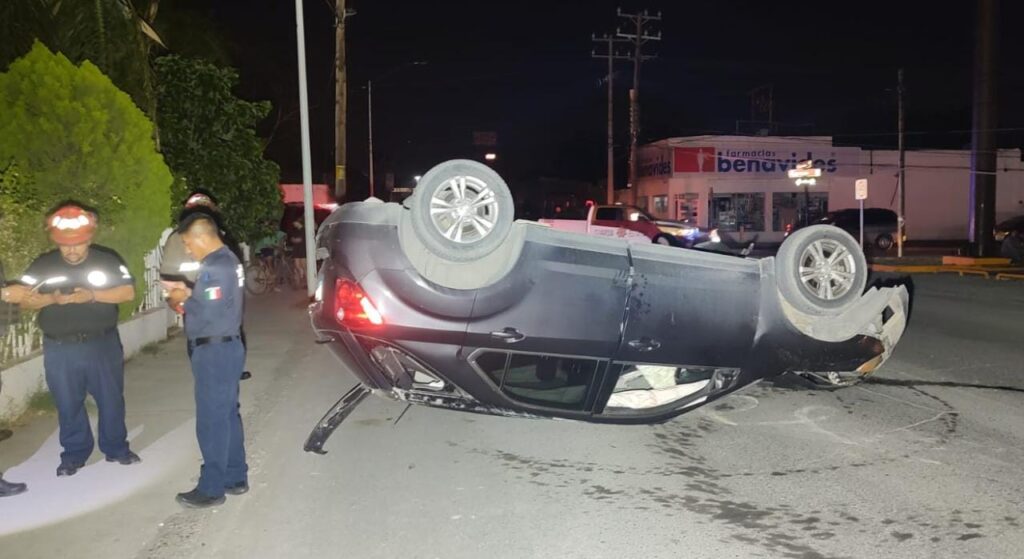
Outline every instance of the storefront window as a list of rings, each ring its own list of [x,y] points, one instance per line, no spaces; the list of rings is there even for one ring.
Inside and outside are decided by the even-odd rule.
[[[799,193],[773,193],[773,231],[782,231],[791,230],[809,223],[813,223],[828,215],[828,192],[819,192]]]
[[[764,193],[738,193],[736,194],[714,194],[712,201],[711,227],[716,227],[723,231],[764,231],[764,211],[765,197]]]
[[[653,206],[652,211],[657,217],[666,218],[669,210],[668,205],[668,195],[661,195],[652,197]]]
[[[676,212],[675,219],[686,222],[693,223],[697,223],[699,215],[699,195],[695,193],[687,193],[683,194],[677,194],[675,198],[676,204]]]

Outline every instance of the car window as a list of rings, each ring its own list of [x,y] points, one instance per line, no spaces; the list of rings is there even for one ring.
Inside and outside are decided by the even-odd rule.
[[[617,381],[605,406],[604,413],[613,415],[642,414],[647,410],[669,406],[684,399],[705,396],[717,369],[709,367],[680,367],[660,365],[636,364],[620,364],[612,366],[610,373],[618,376]]]
[[[523,354],[513,353],[507,361],[508,365],[505,369],[507,353],[503,352],[482,352],[475,357],[474,362],[509,398],[527,404],[576,410],[584,409],[589,391],[594,386],[599,360],[554,356],[538,354]]]
[[[500,387],[502,383],[504,373],[508,358],[508,354],[504,352],[485,352],[478,355],[474,361],[478,368],[486,374],[494,384]]]
[[[595,220],[617,221],[621,221],[622,208],[607,207],[605,208],[598,208],[595,215]]]

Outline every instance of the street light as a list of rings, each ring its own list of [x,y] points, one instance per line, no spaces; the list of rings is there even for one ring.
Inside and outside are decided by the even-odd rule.
[[[497,155],[494,153],[486,153],[485,156],[485,160],[489,161],[493,161],[497,159]]]
[[[796,186],[803,186],[805,207],[804,208],[804,226],[809,225],[810,219],[809,213],[810,207],[809,186],[814,186],[816,183],[816,177],[820,177],[822,173],[821,168],[814,168],[812,160],[808,160],[797,163],[794,169],[788,170],[787,174],[789,178],[794,179]]]
[[[373,198],[375,189],[374,178],[373,134],[372,105],[372,80],[368,80],[367,85],[368,96],[367,100],[368,104],[368,134],[369,168],[369,196]],[[418,66],[428,64],[424,61],[412,61],[400,65],[393,68],[377,77],[378,83],[385,77],[398,71],[408,66]]]

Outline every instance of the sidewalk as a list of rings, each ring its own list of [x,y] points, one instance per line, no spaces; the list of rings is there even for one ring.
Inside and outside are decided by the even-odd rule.
[[[175,493],[193,488],[201,461],[194,433],[193,383],[182,336],[178,334],[151,350],[139,354],[126,364],[125,394],[130,445],[142,458],[142,464],[127,466],[106,462],[97,447],[85,467],[72,477],[56,478],[60,450],[55,412],[33,418],[25,425],[16,427],[12,438],[0,443],[0,468],[6,480],[29,483],[29,492],[18,496],[0,499],[0,549],[9,549],[9,535],[19,539],[28,531],[42,532],[60,522],[61,539],[66,538],[69,553],[76,547],[71,544],[105,536],[79,519],[104,515],[103,529],[116,547],[122,545],[135,550],[156,532],[162,520],[182,509],[173,499]],[[289,355],[297,350],[308,351],[312,338],[305,315],[304,294],[296,291],[248,298],[246,322],[249,350],[247,367],[254,377],[241,383],[243,422],[254,412],[254,405],[274,384],[275,372],[287,367]],[[95,407],[90,397],[87,403],[95,432]],[[127,526],[147,526],[150,531],[123,530]],[[18,556],[37,556],[29,550],[19,547]]]

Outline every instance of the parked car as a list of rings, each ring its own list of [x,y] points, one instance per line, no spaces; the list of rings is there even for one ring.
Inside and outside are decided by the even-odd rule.
[[[894,211],[882,208],[865,208],[864,213],[864,237],[866,245],[870,244],[883,251],[889,250],[895,243],[898,232],[898,217]],[[856,238],[860,237],[860,209],[845,209],[831,212],[815,223],[837,226]],[[786,232],[787,236],[799,227]]]
[[[852,236],[835,227],[820,225],[799,230],[784,243],[775,258],[754,259],[581,234],[512,219],[512,199],[503,180],[490,167],[460,159],[438,165],[425,174],[404,206],[372,199],[343,205],[323,223],[317,241],[324,260],[310,314],[315,334],[360,381],[318,421],[306,442],[306,450],[320,452],[331,433],[368,393],[412,404],[503,416],[561,418],[600,423],[650,423],[666,421],[761,380],[790,372],[821,372],[817,376],[839,384],[854,382],[877,369],[890,355],[905,329],[910,295],[903,286],[867,289],[866,261]]]
[[[993,232],[995,240],[1001,242],[1013,233],[1024,234],[1024,215],[1020,215],[1003,221],[996,225]]]
[[[558,229],[601,236],[615,236],[638,240],[645,239],[658,244],[691,248],[700,243],[707,242],[710,238],[711,231],[691,223],[657,219],[638,207],[625,205],[591,205],[583,220],[567,218],[543,219],[538,221]]]

